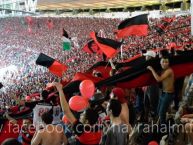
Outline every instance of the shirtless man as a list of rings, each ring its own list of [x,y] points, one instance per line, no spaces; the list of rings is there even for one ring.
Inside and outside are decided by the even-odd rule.
[[[51,124],[53,120],[53,116],[48,112],[47,112],[42,115],[42,121],[47,125],[44,128],[44,129],[37,131],[34,135],[32,140],[31,145],[40,145],[38,144],[45,145],[67,145],[67,139],[65,135],[62,127],[53,125]]]
[[[163,70],[161,76],[157,74],[155,70],[150,66],[147,67],[147,69],[151,71],[153,75],[157,82],[162,82],[162,90],[163,88],[162,94],[159,99],[158,110],[158,114],[160,119],[160,123],[162,124],[166,123],[166,113],[173,99],[174,95],[174,73],[172,69],[170,68],[169,63],[169,58],[165,57],[164,56],[161,60],[161,66]]]

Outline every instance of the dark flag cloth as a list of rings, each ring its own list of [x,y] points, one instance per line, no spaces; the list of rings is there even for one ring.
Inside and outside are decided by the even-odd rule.
[[[0,81],[0,90],[3,86],[3,85]]]
[[[39,65],[43,66],[48,68],[51,73],[59,77],[62,77],[64,72],[67,70],[67,66],[63,64],[62,64],[54,59],[42,53],[40,53],[40,54],[37,60],[36,59],[36,64]]]
[[[83,47],[83,51],[88,52],[86,53],[92,54],[96,53],[99,54],[103,54],[99,47],[97,45],[94,41],[95,40],[91,40]]]
[[[121,47],[122,42],[120,42],[110,39],[106,38],[98,37],[95,32],[91,32],[90,36],[94,41],[100,49],[107,57],[107,58],[111,58],[115,56],[117,52],[117,49]]]
[[[116,31],[117,38],[123,38],[129,36],[147,36],[148,34],[148,21],[147,14],[143,14],[143,15],[136,16],[131,18],[126,19],[119,24],[117,32]]]
[[[117,85],[117,86],[125,88],[135,88],[150,85],[156,82],[151,73],[145,68],[150,65],[151,66],[157,71],[161,71],[160,60],[159,58],[155,58],[155,59],[147,61],[145,61],[140,64],[121,73],[115,75],[107,79],[101,81],[96,84],[96,87],[107,86]],[[170,60],[171,68],[173,69],[174,73],[176,79],[190,74],[193,73],[193,51],[191,50],[184,52],[179,55],[175,56],[171,56]]]
[[[66,38],[70,39],[68,34],[66,30],[63,28],[63,31],[62,36],[66,37]]]
[[[139,56],[136,58],[131,60],[131,61],[119,64],[116,65],[120,66],[119,65],[123,67],[127,66],[131,66],[130,68],[111,77],[110,78],[109,73],[111,69],[110,65],[105,62],[99,62],[91,67],[86,73],[77,73],[71,82],[64,87],[64,91],[67,96],[68,100],[69,99],[71,95],[72,97],[74,92],[79,92],[79,86],[82,80],[89,79],[95,82],[96,88],[103,88],[103,87],[115,85],[119,87],[131,89],[129,88],[135,88],[150,85],[156,83],[156,82],[151,73],[151,72],[146,69],[147,66],[151,65],[156,71],[160,71],[161,69],[160,63],[160,59],[157,57],[154,59],[148,61],[144,61],[144,57],[143,56]],[[176,56],[171,56],[170,60],[171,68],[174,70],[175,78],[179,78],[190,74],[193,73],[193,51],[182,51]],[[94,70],[99,72],[102,74],[102,78],[98,78],[94,77],[91,75]],[[136,61],[138,62],[135,65],[131,62]]]

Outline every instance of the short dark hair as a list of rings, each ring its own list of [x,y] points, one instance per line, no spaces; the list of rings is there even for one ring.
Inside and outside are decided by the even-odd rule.
[[[112,115],[115,117],[118,117],[120,115],[122,108],[121,104],[118,100],[114,99],[111,99],[109,103],[109,112],[111,110],[112,111]]]
[[[169,55],[169,53],[167,49],[164,49],[160,51],[160,52],[163,58],[164,57],[168,57]]]
[[[48,98],[49,92],[47,90],[43,90],[41,94],[44,101],[45,100]]]
[[[99,115],[98,114],[94,109],[90,108],[89,108],[85,110],[86,119],[87,119],[90,125],[93,125],[97,123]]]
[[[52,115],[51,111],[50,111],[43,113],[41,117],[42,121],[46,124],[52,124],[53,118],[53,113]]]
[[[1,145],[23,145],[18,141],[16,140],[18,139],[13,138],[9,138],[5,140],[4,141]]]
[[[168,59],[169,63],[170,61],[170,60],[169,56],[164,56],[160,59]]]

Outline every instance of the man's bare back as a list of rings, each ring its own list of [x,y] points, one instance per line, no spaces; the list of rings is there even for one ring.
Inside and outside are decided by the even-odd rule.
[[[67,143],[67,139],[61,126],[49,125],[48,124],[45,128],[39,131],[38,132],[36,136],[32,141],[32,145],[35,145],[40,143],[42,145],[61,145],[65,144],[66,145]]]

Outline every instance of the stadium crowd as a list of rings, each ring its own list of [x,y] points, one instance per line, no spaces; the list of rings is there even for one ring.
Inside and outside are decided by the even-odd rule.
[[[45,88],[47,83],[55,81],[57,77],[49,73],[47,69],[36,65],[35,61],[41,52],[58,60],[68,66],[68,70],[64,75],[65,79],[68,80],[72,79],[76,72],[84,72],[94,64],[104,58],[95,54],[87,54],[82,49],[85,44],[89,41],[89,33],[92,31],[100,32],[97,35],[113,39],[116,39],[114,33],[118,24],[120,23],[121,19],[89,18],[31,18],[30,22],[24,17],[19,18],[5,18],[0,20],[0,49],[1,47],[0,64],[1,68],[7,67],[13,65],[17,67],[17,70],[13,71],[11,70],[6,72],[3,78],[2,82],[4,86],[0,95],[0,105],[2,109],[21,103],[15,100],[24,100],[25,96],[37,93],[41,93]],[[184,16],[172,17],[173,19],[172,23],[166,29],[164,34],[160,34],[155,30],[162,21],[166,18],[156,19],[149,19],[149,35],[146,37],[130,37],[126,38],[122,47],[123,51],[123,54],[119,53],[112,61],[121,62],[138,54],[145,50],[151,50],[155,49],[168,48],[172,47],[170,43],[175,43],[176,47],[186,50],[192,49],[192,45],[193,40],[190,34],[190,18],[189,14]],[[146,144],[155,138],[149,138],[145,140],[145,134],[136,135],[135,128],[131,120],[144,121],[150,122],[143,115],[144,107],[138,108],[137,104],[139,93],[142,90],[142,99],[146,91],[139,89],[128,90],[120,96],[120,90],[118,92],[112,90],[115,96],[113,96],[119,100],[108,100],[110,105],[105,107],[110,118],[112,126],[118,124],[121,128],[125,128],[123,124],[120,125],[121,120],[129,129],[129,131],[120,135],[116,134],[117,128],[112,128],[106,132],[106,136],[101,137],[101,132],[95,135],[95,141],[89,144],[98,144],[102,140],[99,144],[112,145],[118,141],[123,141],[121,144],[125,145],[129,135],[129,141],[131,145],[138,144]],[[192,77],[189,78],[187,87],[181,97],[183,97],[182,102],[176,109],[178,115],[176,115],[175,119],[180,119],[184,113],[181,113],[190,106],[190,102],[192,95]],[[61,84],[55,83],[54,85],[59,93],[60,102],[63,112],[71,117],[67,119],[76,127],[83,124],[76,120],[72,113],[68,108],[65,99],[63,101],[64,95],[61,90]],[[68,51],[63,51],[62,46],[62,31],[63,27],[67,31],[73,41],[72,49]],[[86,119],[91,126],[96,123],[99,118],[95,111],[87,109]],[[46,131],[41,135],[36,132],[32,140],[32,145],[39,144],[38,140],[41,138],[41,144],[47,144],[48,140],[42,140],[47,136]],[[50,114],[45,112],[42,119],[45,124],[50,125],[53,118],[49,118]],[[85,144],[86,137],[79,137],[84,133],[82,129],[80,133],[73,129],[78,137],[79,143]],[[131,111],[131,105],[136,109],[139,116],[135,116]],[[66,135],[66,136],[62,136],[64,143],[67,143],[67,137],[70,143],[71,138]],[[168,141],[175,137],[175,133],[171,134],[168,134],[169,138]],[[112,134],[114,130],[118,140],[114,140]],[[155,114],[150,109],[152,119],[155,119]],[[48,21],[52,21],[53,27],[48,27]],[[129,116],[121,113],[123,112],[130,112]],[[184,118],[183,122],[186,123],[190,121]],[[124,97],[122,96],[130,98],[128,100],[118,97]],[[135,96],[133,101],[131,104],[131,96]],[[130,123],[134,128],[131,132]],[[160,135],[156,140],[161,140]],[[177,110],[181,108],[181,112]],[[122,118],[118,116],[125,116]],[[146,105],[141,101],[144,106]],[[155,134],[149,134],[150,136]],[[185,118],[190,118],[186,116]]]

